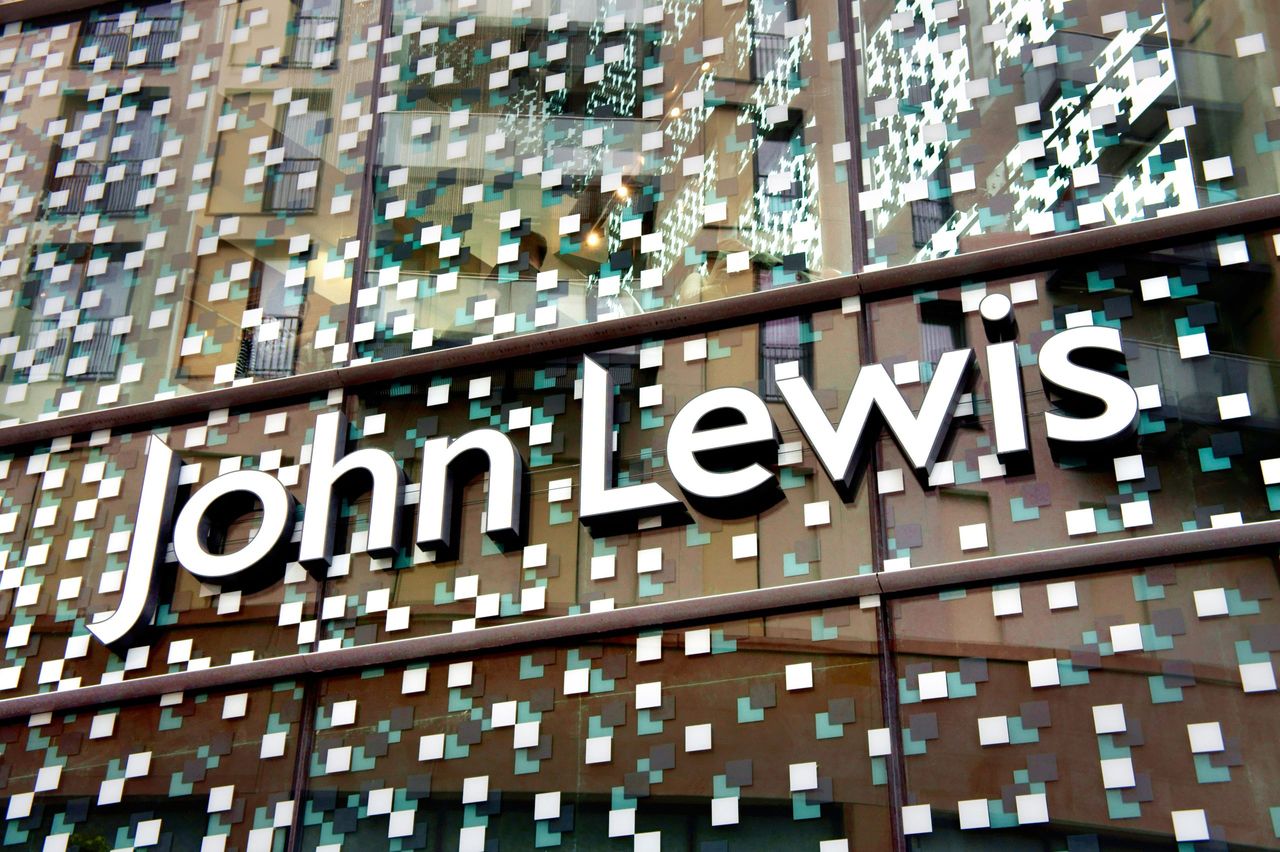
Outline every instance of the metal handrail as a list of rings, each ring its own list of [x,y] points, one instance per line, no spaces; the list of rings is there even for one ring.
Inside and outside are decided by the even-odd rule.
[[[80,65],[90,65],[105,56],[110,56],[112,67],[124,67],[133,51],[145,49],[145,60],[133,66],[157,66],[172,63],[173,59],[164,57],[164,48],[168,45],[177,42],[180,36],[181,20],[174,18],[151,18],[142,20],[150,24],[150,30],[147,35],[135,38],[130,31],[122,29],[117,15],[88,23],[82,38],[81,48],[96,46],[99,51],[94,59],[80,61]]]
[[[316,55],[326,50],[332,53],[336,46],[336,27],[340,20],[338,16],[308,15],[300,14],[294,18],[294,30],[289,55],[291,65],[313,68]],[[334,24],[334,35],[321,37],[316,34],[324,24]],[[325,65],[332,64],[332,58]]]
[[[264,199],[264,210],[268,212],[309,212],[314,209],[316,200],[316,187],[300,187],[301,176],[306,173],[317,170],[321,162],[320,158],[286,158],[269,170],[267,188]]]
[[[35,350],[34,364],[49,364],[52,372],[64,373],[72,357],[87,357],[86,369],[69,378],[77,380],[107,380],[115,378],[121,354],[111,333],[112,318],[83,320],[77,325],[78,329],[90,324],[93,328],[92,336],[85,340],[74,341],[75,328],[59,328],[59,321],[51,319],[32,319],[29,331],[31,338],[36,340],[41,334],[52,331],[56,333],[54,345]]]
[[[263,323],[275,322],[280,324],[279,334],[272,340],[259,339],[258,329],[247,329],[243,335],[237,361],[237,375],[241,377],[276,378],[293,374],[295,370],[301,319],[295,316],[268,315],[263,317]]]
[[[142,163],[136,159],[113,163],[102,161],[76,161],[72,174],[54,178],[51,187],[51,192],[67,191],[68,195],[67,201],[55,208],[51,208],[52,212],[73,215],[95,212],[105,215],[125,215],[138,213],[137,198],[139,192],[147,187],[147,178],[142,173]],[[124,174],[120,179],[105,183],[108,171],[113,166],[124,166]],[[105,187],[101,198],[89,199],[88,194],[89,187],[104,183]]]
[[[751,40],[752,53],[751,58],[752,79],[757,80],[762,79],[775,69],[779,61],[786,53],[788,39],[785,35],[772,33],[757,33],[752,35]]]

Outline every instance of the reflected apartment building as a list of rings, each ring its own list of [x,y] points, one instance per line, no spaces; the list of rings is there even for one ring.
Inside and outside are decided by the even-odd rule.
[[[863,2],[636,0],[213,0],[43,7],[0,2],[0,616],[0,847],[37,850],[566,849],[1280,849],[1280,756],[1275,741],[1280,456],[1276,440],[1279,85],[1274,24],[1261,1],[970,0]],[[1119,386],[1133,421],[1102,440],[1062,439],[1109,411]],[[1087,377],[1063,385],[1044,348],[1096,332],[1070,362]],[[701,486],[750,473],[760,484],[714,500]],[[323,559],[303,554],[303,531],[320,527],[334,542]],[[996,421],[1023,427],[1027,450],[1009,452]],[[418,528],[433,511],[450,521],[446,545]],[[519,535],[502,535],[494,520],[511,494]],[[107,643],[105,625],[131,611],[138,629]],[[943,360],[971,351],[951,398]],[[934,445],[921,460],[912,436],[934,425]]]

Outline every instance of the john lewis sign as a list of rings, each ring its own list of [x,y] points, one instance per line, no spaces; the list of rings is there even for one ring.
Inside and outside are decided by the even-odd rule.
[[[593,536],[615,534],[642,518],[660,517],[667,524],[687,518],[687,505],[706,515],[727,519],[754,515],[783,496],[770,462],[776,459],[780,437],[765,402],[752,391],[736,386],[709,390],[691,400],[675,415],[667,437],[666,459],[681,495],[655,482],[616,486],[613,474],[613,389],[606,369],[587,356],[582,361],[579,516]],[[227,473],[194,491],[174,517],[180,463],[159,437],[150,437],[139,506],[119,607],[88,626],[96,638],[118,650],[129,647],[153,620],[163,582],[158,582],[167,540],[172,540],[178,564],[201,581],[228,588],[259,589],[281,580],[293,545],[297,503],[278,478],[257,469]],[[973,349],[947,351],[939,360],[919,411],[914,413],[883,365],[861,367],[839,421],[833,424],[796,364],[779,366],[776,386],[825,473],[843,494],[852,495],[863,455],[886,427],[914,469],[923,474],[935,461],[976,358]],[[422,472],[412,540],[417,548],[447,555],[458,551],[461,486],[483,470],[489,474],[483,532],[503,547],[519,546],[525,535],[525,461],[506,433],[487,428],[426,441],[422,448]],[[394,556],[400,549],[406,478],[392,454],[372,447],[344,454],[346,423],[338,412],[317,417],[296,559],[307,569],[322,575],[332,562],[337,515],[343,494],[372,485],[367,550],[376,557]],[[1128,383],[1092,361],[1123,358],[1119,331],[1089,325],[1060,332],[1043,344],[1037,366],[1047,388],[1089,404],[1087,414],[1045,413],[1048,439],[1079,449],[1131,435],[1138,420],[1138,398]],[[990,344],[981,353],[991,390],[994,446],[1001,459],[1013,460],[1030,449],[1011,307],[1006,296],[992,295],[980,307]],[[262,505],[261,524],[248,544],[233,552],[222,552],[218,544],[227,525],[253,503]]]

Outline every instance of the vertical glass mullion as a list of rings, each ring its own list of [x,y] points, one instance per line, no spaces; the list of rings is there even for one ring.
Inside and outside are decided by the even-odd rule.
[[[348,306],[346,336],[349,361],[356,346],[355,329],[359,316],[357,297],[367,276],[371,254],[378,174],[378,156],[383,124],[379,101],[383,86],[381,79],[386,62],[385,40],[389,37],[393,18],[392,0],[380,0],[378,22],[381,38],[377,41],[373,65],[370,101],[372,121],[366,140],[364,153],[365,167],[361,189],[357,233],[360,249],[353,263],[351,290]]]

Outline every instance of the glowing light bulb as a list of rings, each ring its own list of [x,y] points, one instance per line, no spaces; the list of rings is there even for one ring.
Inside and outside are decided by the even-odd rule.
[[[600,235],[594,230],[589,232],[586,238],[586,244],[590,247],[596,247],[600,242]]]

